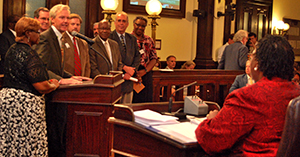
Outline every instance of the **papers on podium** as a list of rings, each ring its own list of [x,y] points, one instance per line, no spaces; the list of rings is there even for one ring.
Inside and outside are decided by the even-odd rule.
[[[183,122],[181,123],[176,120],[179,118],[171,116],[163,115],[159,113],[149,110],[143,110],[139,111],[135,111],[134,113],[135,117],[135,122],[140,124],[157,133],[162,135],[179,142],[182,143],[192,143],[197,142],[196,136],[195,135],[195,131],[198,125],[191,121],[192,122]]]

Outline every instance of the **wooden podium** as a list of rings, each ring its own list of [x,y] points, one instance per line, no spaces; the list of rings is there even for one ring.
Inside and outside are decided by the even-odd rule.
[[[120,100],[121,96],[121,85],[124,81],[122,78],[122,73],[115,72],[110,75],[99,75],[94,80],[78,85],[62,85],[53,93],[52,102],[61,105],[65,105],[67,108],[67,119],[66,142],[66,157],[77,156],[83,157],[100,156],[109,156],[109,126],[107,120],[112,114],[114,104]]]

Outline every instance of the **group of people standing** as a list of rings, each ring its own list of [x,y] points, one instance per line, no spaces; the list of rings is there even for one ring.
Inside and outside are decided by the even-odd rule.
[[[121,85],[122,96],[121,103],[143,102],[152,101],[152,69],[157,60],[157,56],[153,40],[148,36],[144,34],[145,29],[147,25],[147,19],[141,16],[136,17],[133,22],[134,30],[130,33],[125,32],[129,24],[128,15],[124,12],[117,13],[115,21],[115,30],[111,32],[111,26],[110,22],[104,19],[99,22],[97,32],[92,44],[73,35],[75,30],[78,34],[82,21],[81,17],[77,14],[71,13],[68,5],[59,4],[49,9],[41,7],[34,14],[35,18],[13,16],[8,22],[12,24],[7,32],[13,34],[9,39],[5,36],[6,32],[0,35],[1,47],[1,65],[3,62],[4,83],[1,92],[0,105],[0,157],[9,154],[16,156],[65,156],[65,134],[67,109],[61,105],[49,104],[48,97],[52,96],[48,94],[63,84],[80,84],[85,80],[90,80],[100,74],[108,74],[109,71],[114,70],[123,71],[125,82]],[[145,85],[145,89],[139,93],[133,92],[133,82],[129,80],[132,76],[136,77]],[[108,61],[109,65],[106,63],[105,59]],[[95,51],[91,50],[90,45]],[[103,58],[98,53],[102,54]]]
[[[70,9],[68,5],[59,4],[50,9],[40,8],[35,14],[36,20],[26,17],[19,18],[15,16],[9,19],[9,30],[15,37],[12,41],[5,32],[0,36],[1,61],[3,65],[4,81],[3,88],[0,92],[0,156],[65,156],[65,134],[67,109],[62,105],[51,104],[44,95],[50,93],[58,88],[60,84],[81,84],[83,80],[89,80],[100,74],[106,74],[111,70],[123,71],[125,81],[122,85],[122,98],[121,103],[128,103],[152,100],[152,69],[156,63],[157,57],[153,40],[144,33],[148,21],[140,15],[133,20],[134,29],[132,33],[125,33],[129,24],[128,15],[124,12],[116,13],[115,30],[111,32],[111,26],[109,21],[103,20],[98,23],[98,33],[91,43],[75,37],[73,32],[79,32],[82,20],[78,14],[70,14]],[[293,63],[295,58],[293,50],[287,40],[280,36],[267,36],[258,43],[254,53],[250,55],[247,47],[248,35],[246,31],[240,30],[233,37],[234,42],[226,47],[220,61],[218,68],[228,70],[244,70],[246,65],[250,75],[256,83],[250,86],[232,91],[227,97],[221,110],[209,112],[207,119],[202,122],[195,131],[198,142],[209,155],[224,154],[243,156],[275,156],[279,143],[284,124],[286,108],[290,100],[300,95],[300,87],[291,81],[294,75]],[[128,79],[133,76],[138,77],[146,87],[141,93],[133,93],[133,83]],[[167,60],[167,68],[173,69],[176,64],[176,56],[169,56]],[[101,57],[94,51],[89,49],[90,45],[106,58]],[[195,64],[191,63],[184,68],[194,68]],[[249,65],[245,64],[249,57]]]

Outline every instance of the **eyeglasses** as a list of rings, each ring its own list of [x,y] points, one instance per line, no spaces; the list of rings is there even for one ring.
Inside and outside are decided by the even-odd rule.
[[[143,25],[135,23],[137,27],[140,27],[145,28],[146,26],[147,25]]]

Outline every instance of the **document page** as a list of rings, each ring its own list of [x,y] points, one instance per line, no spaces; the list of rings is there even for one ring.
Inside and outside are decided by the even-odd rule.
[[[160,113],[147,109],[145,110],[136,111],[134,112],[135,118],[135,122],[143,125],[147,127],[152,126],[166,124],[176,124],[181,123],[177,121],[178,118],[176,117],[164,115],[161,115]]]
[[[182,123],[166,125],[151,126],[158,131],[158,133],[162,132],[163,135],[168,136],[173,139],[178,139],[182,142],[184,143],[188,143],[197,142],[196,136],[195,135],[195,131],[198,125],[194,124],[190,122],[182,122]]]

